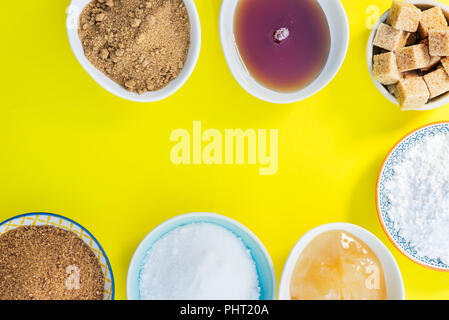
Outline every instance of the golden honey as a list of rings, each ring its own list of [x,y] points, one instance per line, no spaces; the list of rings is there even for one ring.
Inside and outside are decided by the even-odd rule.
[[[290,295],[293,300],[386,300],[386,290],[384,274],[381,263],[373,251],[363,241],[344,231],[335,230],[323,233],[314,238],[302,252],[296,264],[290,285]]]

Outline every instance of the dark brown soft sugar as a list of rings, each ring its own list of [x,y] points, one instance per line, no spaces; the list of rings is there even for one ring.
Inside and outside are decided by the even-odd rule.
[[[87,59],[98,69],[114,81],[126,89],[140,94],[161,89],[178,77],[185,63],[190,45],[190,22],[187,10],[182,0],[93,0],[83,11],[80,17],[80,25],[79,34]]]
[[[104,276],[99,263],[93,251],[74,233],[53,226],[26,226],[11,230],[0,236],[0,300],[102,300],[104,295]],[[73,268],[79,269],[79,289],[73,287],[74,282],[68,281],[73,274]]]

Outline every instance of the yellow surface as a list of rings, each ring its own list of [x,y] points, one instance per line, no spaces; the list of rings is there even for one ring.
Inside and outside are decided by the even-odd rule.
[[[61,214],[79,222],[95,235],[110,258],[116,281],[117,298],[124,299],[127,268],[134,250],[145,235],[161,222],[178,214],[196,211],[217,212],[236,219],[252,229],[260,238],[272,256],[278,277],[290,250],[300,236],[313,227],[330,222],[350,222],[371,230],[387,245],[398,261],[404,278],[407,299],[449,298],[449,274],[428,270],[406,259],[389,243],[377,220],[374,196],[377,173],[385,156],[394,143],[410,130],[430,122],[449,119],[449,106],[427,112],[401,112],[381,95],[372,83],[365,63],[365,49],[368,36],[366,8],[370,5],[379,6],[381,12],[387,10],[390,0],[343,0],[351,25],[350,47],[345,63],[336,78],[320,93],[302,102],[289,105],[274,105],[260,101],[246,93],[233,78],[224,60],[218,34],[220,0],[196,0],[203,29],[202,50],[198,64],[188,83],[175,95],[159,103],[141,104],[125,101],[103,90],[81,67],[72,53],[66,35],[65,23],[68,0],[4,1],[0,16],[1,57],[0,160],[0,220],[31,211],[43,211]],[[170,160],[170,133],[177,128],[191,129],[193,120],[201,120],[204,128],[228,129],[239,128],[279,129],[279,172],[273,176],[260,176],[256,166],[220,165],[174,166]]]

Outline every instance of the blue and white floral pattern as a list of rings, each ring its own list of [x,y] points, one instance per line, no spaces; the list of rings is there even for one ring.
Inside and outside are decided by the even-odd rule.
[[[386,160],[380,174],[377,191],[379,212],[382,222],[390,237],[403,252],[413,260],[422,264],[438,269],[449,270],[449,265],[445,264],[440,258],[430,258],[421,254],[416,250],[415,246],[402,236],[401,230],[395,226],[394,222],[389,215],[391,204],[386,191],[386,184],[395,174],[395,169],[396,165],[404,161],[406,153],[413,147],[422,142],[423,138],[439,135],[445,135],[449,134],[449,123],[439,123],[424,127],[414,132],[403,139],[393,150]]]

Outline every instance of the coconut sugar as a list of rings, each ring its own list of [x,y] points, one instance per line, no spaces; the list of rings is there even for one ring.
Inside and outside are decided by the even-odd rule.
[[[97,258],[89,246],[74,233],[52,226],[24,226],[9,231],[0,236],[0,300],[102,300],[104,293],[104,276]]]
[[[85,55],[92,64],[111,79],[126,89],[140,94],[161,89],[178,77],[185,64],[190,45],[190,23],[187,10],[182,0],[93,0],[83,11],[80,17],[79,35],[83,46]]]
[[[257,300],[260,296],[259,280],[255,265],[249,250],[239,238],[227,229],[211,223],[198,223],[180,227],[168,233],[155,243],[146,256],[140,276],[140,290],[141,298],[147,300]]]
[[[394,175],[386,185],[386,190],[391,206],[389,215],[400,235],[418,251],[419,255],[434,259],[440,258],[444,263],[449,264],[449,232],[449,135],[440,134],[435,136],[426,138],[407,152],[403,160],[394,167]]]

